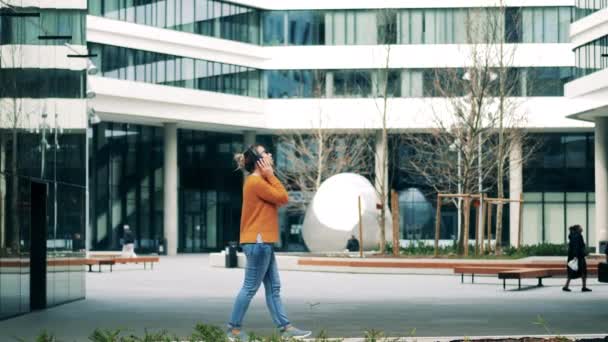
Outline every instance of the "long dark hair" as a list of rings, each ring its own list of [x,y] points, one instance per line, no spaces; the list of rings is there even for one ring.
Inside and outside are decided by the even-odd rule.
[[[575,234],[579,233],[582,228],[579,224],[575,224],[575,225],[569,227],[569,230],[570,234]]]
[[[259,159],[262,158],[258,151],[258,147],[264,147],[260,144],[253,144],[248,147],[243,153],[235,154],[234,159],[237,164],[238,169],[244,170],[248,173],[252,173],[255,169],[256,164]]]

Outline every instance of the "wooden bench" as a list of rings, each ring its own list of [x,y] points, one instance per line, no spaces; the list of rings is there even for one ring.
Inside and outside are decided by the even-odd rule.
[[[465,274],[471,274],[471,283],[474,283],[474,279],[475,275],[497,275],[501,271],[511,270],[517,268],[511,267],[503,267],[481,266],[462,266],[460,267],[456,267],[453,269],[455,274],[461,274],[461,283],[464,283],[464,278]]]
[[[145,269],[147,269],[147,264],[149,263],[152,269],[155,262],[159,262],[159,257],[149,256],[140,256],[131,258],[121,257],[114,257],[94,258],[90,258],[86,259],[85,264],[89,265],[89,272],[92,272],[92,265],[99,265],[99,272],[101,272],[101,265],[110,265],[110,272],[114,271],[113,270],[113,265],[120,263],[120,264],[135,263],[133,264],[143,263]]]
[[[506,279],[518,279],[518,290],[521,290],[521,278],[537,278],[538,282],[537,286],[542,288],[542,279],[552,277],[553,273],[552,269],[546,268],[523,268],[517,269],[506,270],[498,272],[498,278],[503,280],[503,289],[506,289]]]
[[[145,256],[140,256],[136,257],[132,257],[126,258],[122,257],[118,257],[111,259],[116,263],[126,264],[129,263],[133,263],[137,264],[141,262],[144,266],[144,269],[147,269],[147,263],[149,263],[152,269],[155,262],[159,262],[159,257]],[[111,272],[112,271],[112,267],[110,267]]]
[[[84,264],[88,265],[89,269],[89,272],[92,272],[92,266],[94,265],[98,265],[98,272],[101,273],[101,266],[104,265],[108,265],[110,266],[110,270],[112,270],[112,266],[115,264],[114,260],[105,258],[104,259],[96,258],[89,258],[85,260]]]

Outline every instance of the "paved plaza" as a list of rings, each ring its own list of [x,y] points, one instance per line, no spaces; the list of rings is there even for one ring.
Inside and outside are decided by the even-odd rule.
[[[463,336],[545,334],[548,328],[552,334],[608,334],[608,284],[602,284],[593,279],[588,281],[593,293],[580,293],[580,281],[573,281],[572,293],[561,292],[564,279],[546,279],[544,288],[533,288],[522,291],[511,291],[516,288],[515,282],[504,292],[501,282],[493,277],[476,278],[476,284],[470,284],[470,277],[463,285],[457,275],[414,275],[358,274],[281,271],[284,301],[291,320],[297,325],[316,332],[325,327],[331,336],[351,337],[362,336],[365,330],[373,328],[394,336],[406,336],[415,327],[417,336]],[[189,335],[197,322],[218,325],[225,324],[243,277],[243,269],[210,268],[207,255],[181,255],[174,257],[163,257],[153,270],[143,270],[142,265],[117,265],[113,273],[87,273],[87,299],[18,317],[0,322],[0,341],[9,341],[12,336],[30,339],[45,329],[65,341],[84,341],[95,328],[121,329],[140,334],[146,329],[166,329],[179,335]],[[245,329],[262,334],[269,334],[272,330],[272,324],[265,305],[264,294],[261,290],[254,300],[246,317]],[[539,315],[547,322],[546,326],[534,324]],[[524,280],[525,285],[534,285],[536,280]]]

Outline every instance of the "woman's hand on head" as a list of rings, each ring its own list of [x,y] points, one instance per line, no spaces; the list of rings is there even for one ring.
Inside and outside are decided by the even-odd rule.
[[[258,161],[257,164],[261,174],[264,178],[268,178],[273,176],[274,175],[274,171],[272,166],[270,162],[264,158]]]

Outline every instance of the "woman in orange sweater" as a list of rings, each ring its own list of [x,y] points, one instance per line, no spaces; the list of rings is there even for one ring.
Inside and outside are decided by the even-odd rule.
[[[235,302],[228,327],[227,336],[229,340],[249,341],[247,337],[241,330],[243,319],[251,301],[262,283],[264,284],[267,307],[274,322],[284,337],[303,338],[309,336],[311,332],[298,329],[292,326],[284,310],[280,296],[280,279],[272,244],[278,242],[279,233],[278,220],[278,208],[288,203],[288,195],[284,187],[274,174],[272,157],[262,145],[252,145],[242,154],[235,156],[239,168],[249,173],[244,183],[243,190],[243,200],[240,231],[240,243],[247,259],[244,282]]]

